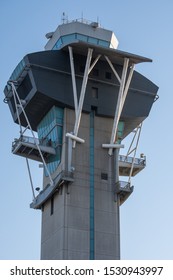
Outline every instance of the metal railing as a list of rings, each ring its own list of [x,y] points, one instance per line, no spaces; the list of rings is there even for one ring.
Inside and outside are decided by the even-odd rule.
[[[12,142],[12,147],[14,147],[14,149],[19,142],[29,143],[35,145],[41,145],[49,147],[53,146],[52,145],[52,141],[49,139],[42,139],[34,138],[30,136],[26,136],[22,135],[19,139],[15,139],[13,143]]]
[[[146,159],[144,158],[135,158],[127,156],[121,155],[119,155],[119,161],[121,162],[128,163],[132,164],[133,163],[137,165],[144,166],[146,165]]]
[[[23,142],[32,144],[37,145],[35,144],[39,145],[40,143],[39,144],[39,140],[38,138],[34,138],[29,136],[24,136],[22,135],[19,139],[15,138],[12,144],[12,149],[16,149],[14,148],[19,144],[17,143]]]
[[[76,22],[78,22],[86,24],[91,25],[93,22],[98,24],[98,27],[101,27],[100,23],[99,23],[97,18],[97,21],[89,20],[82,17],[83,18],[78,18],[73,20],[69,20],[67,15],[64,14],[62,17],[62,19],[61,19],[63,24],[71,23]]]
[[[123,181],[118,181],[116,184],[116,185],[117,190],[121,191],[119,190],[127,191],[131,191],[131,184],[129,182]]]

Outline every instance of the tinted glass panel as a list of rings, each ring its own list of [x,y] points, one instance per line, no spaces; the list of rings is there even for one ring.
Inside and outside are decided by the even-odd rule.
[[[80,34],[76,34],[78,40],[84,41],[87,42],[87,36],[85,35]]]
[[[58,107],[54,106],[41,121],[37,128],[38,135],[39,141],[45,145],[50,145],[55,148],[56,152],[56,154],[49,157],[47,162],[47,166],[50,173],[54,172],[58,166],[61,160],[62,141],[63,131],[63,109]],[[45,170],[45,175],[47,176],[46,172]]]
[[[98,44],[98,39],[92,37],[88,37],[88,42],[92,44]]]

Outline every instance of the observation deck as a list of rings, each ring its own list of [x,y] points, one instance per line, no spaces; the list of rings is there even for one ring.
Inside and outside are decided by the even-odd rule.
[[[34,160],[41,162],[42,162],[42,159],[40,155],[40,151],[41,151],[43,156],[45,160],[51,155],[55,155],[56,153],[55,149],[52,147],[51,146],[51,142],[46,140],[40,141],[39,139],[27,136],[22,136],[18,139],[15,139],[13,143],[12,144],[12,153],[16,155],[17,155]]]
[[[52,146],[52,144],[50,140],[41,140],[37,138],[22,135],[19,139],[15,139],[12,144],[12,153],[23,157],[42,162],[42,159],[40,155],[40,151],[41,151],[44,158],[46,160],[52,155],[56,155],[56,150]],[[133,168],[131,176],[135,176],[138,173],[143,169],[145,168],[146,164],[146,159],[129,157],[130,156],[119,155],[119,175],[122,176],[129,176],[132,166],[133,164]]]
[[[130,175],[132,164],[133,166],[132,172],[131,176],[134,176],[144,169],[146,166],[146,159],[144,158],[137,158],[121,155],[119,155],[119,175],[122,176],[128,176]]]
[[[134,188],[135,187],[131,186],[129,182],[119,181],[115,184],[115,193],[118,194],[119,199],[120,201],[120,205],[122,205],[132,193]]]
[[[37,209],[41,209],[42,205],[55,193],[55,191],[59,190],[61,186],[62,185],[66,182],[67,183],[72,183],[74,180],[73,176],[73,172],[69,172],[64,170],[61,170],[56,177],[53,182],[53,184],[49,184],[35,197],[30,205],[30,208]]]

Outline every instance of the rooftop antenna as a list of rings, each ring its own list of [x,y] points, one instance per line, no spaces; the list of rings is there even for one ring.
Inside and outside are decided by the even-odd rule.
[[[64,11],[61,18],[61,20],[63,24],[68,22],[68,17],[65,13]]]
[[[97,16],[97,22],[99,27],[102,27],[101,22],[99,18],[99,16]]]
[[[81,21],[83,22],[84,17],[83,16],[83,10],[81,16]]]

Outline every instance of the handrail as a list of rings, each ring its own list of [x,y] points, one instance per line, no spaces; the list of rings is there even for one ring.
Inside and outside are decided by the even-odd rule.
[[[82,17],[83,18],[79,18],[72,20],[68,20],[68,17],[65,15],[63,15],[62,20],[62,24],[73,23],[74,22],[78,22],[90,25],[94,22],[91,20],[86,19]],[[98,27],[101,27],[100,23],[99,23],[97,19],[96,23],[98,24]]]
[[[40,191],[38,195],[35,197],[30,205],[30,207],[36,209],[40,209],[44,202],[47,201],[56,190],[57,189],[61,186],[61,184],[65,181],[69,183],[74,181],[73,174],[73,172],[70,172],[63,170],[62,169],[54,179],[54,185],[48,184],[47,185],[44,189]]]
[[[144,159],[142,158],[137,158],[133,159],[133,157],[126,156],[122,155],[119,155],[119,161],[132,164],[134,161],[134,164],[145,166],[145,161],[146,163],[145,157]]]
[[[116,183],[116,187],[118,187],[118,189],[122,189],[128,191],[126,190],[130,191],[131,189],[131,184],[129,182],[123,181],[119,181]]]
[[[17,139],[16,138],[14,142],[18,142],[20,141],[32,144],[39,145],[47,146],[51,146],[50,141],[49,139],[37,139],[39,138],[23,135],[21,135],[21,137]]]

